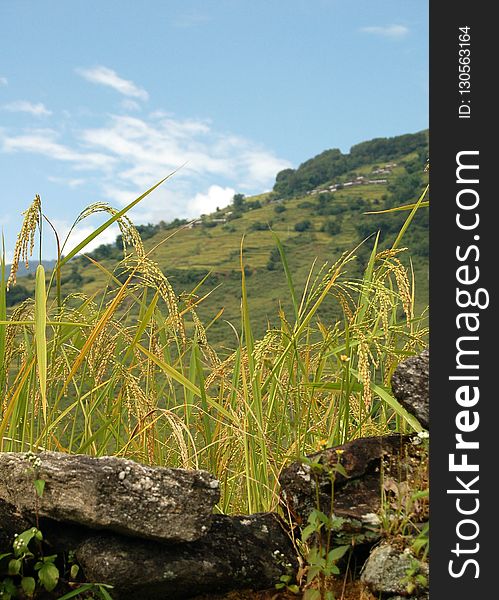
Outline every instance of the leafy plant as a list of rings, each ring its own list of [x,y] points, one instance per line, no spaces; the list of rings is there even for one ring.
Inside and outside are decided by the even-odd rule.
[[[7,567],[7,575],[0,584],[1,600],[9,600],[18,596],[18,591],[22,590],[28,597],[33,597],[37,588],[44,589],[49,592],[54,590],[59,580],[59,570],[55,564],[56,555],[43,556],[41,544],[43,537],[42,532],[38,529],[33,527],[15,536],[12,546],[13,551],[8,553],[0,554],[0,562],[8,560]]]
[[[308,459],[304,460],[315,473],[319,471],[327,472],[331,482],[331,503],[328,515],[319,509],[318,485],[314,486],[317,492],[317,507],[308,515],[308,524],[302,529],[301,540],[302,544],[305,549],[305,558],[307,563],[306,572],[306,584],[304,594],[304,600],[335,600],[334,592],[327,586],[330,578],[341,573],[336,563],[352,548],[348,545],[343,545],[332,547],[332,533],[341,526],[343,519],[334,515],[334,486],[337,473],[348,476],[340,461],[342,451],[338,450],[338,460],[333,466],[328,467],[318,462],[313,462]]]
[[[412,560],[410,566],[407,570],[406,575],[403,581],[406,585],[407,594],[411,595],[419,589],[423,588],[427,588],[428,584],[428,580],[426,576],[421,571],[421,563],[417,560]]]

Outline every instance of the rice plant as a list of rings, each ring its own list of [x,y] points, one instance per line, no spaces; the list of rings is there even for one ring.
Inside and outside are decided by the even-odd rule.
[[[199,294],[199,286],[179,296],[154,259],[154,248],[147,253],[139,235],[126,213],[163,182],[159,183],[119,212],[104,204],[93,204],[76,218],[74,228],[95,212],[104,212],[109,218],[82,242],[67,252],[67,241],[60,245],[58,262],[49,276],[40,264],[37,269],[35,298],[24,301],[7,314],[6,290],[15,284],[18,261],[30,259],[42,223],[50,223],[38,195],[26,212],[8,279],[2,257],[0,299],[0,380],[2,399],[0,418],[0,451],[55,450],[64,452],[122,456],[149,464],[208,469],[221,480],[222,496],[218,511],[243,513],[278,509],[278,474],[290,460],[329,445],[339,444],[360,436],[404,430],[421,430],[417,421],[402,408],[389,392],[389,377],[400,360],[424,348],[427,332],[422,318],[414,314],[414,280],[402,263],[400,242],[410,222],[412,211],[392,249],[379,251],[377,239],[364,241],[373,247],[362,280],[349,279],[348,266],[355,258],[356,248],[330,264],[312,265],[306,282],[299,289],[288,266],[285,251],[276,237],[292,306],[290,315],[279,309],[279,325],[255,340],[241,243],[241,322],[226,325],[233,328],[235,343],[232,353],[223,357],[210,343],[207,330],[196,310],[208,298]],[[116,222],[121,229],[124,257],[112,271],[89,257],[106,277],[106,286],[99,295],[61,294],[61,272],[99,233]],[[342,318],[334,322],[323,322],[319,311],[325,301],[341,306]]]

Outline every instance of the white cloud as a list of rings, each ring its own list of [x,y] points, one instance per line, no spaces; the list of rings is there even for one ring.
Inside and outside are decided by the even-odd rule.
[[[98,225],[105,221],[107,217],[103,216],[97,225],[97,219],[90,218],[77,225],[72,231],[64,249],[65,255],[74,248],[94,231]],[[119,232],[118,226],[112,226],[102,232],[81,251],[87,254],[102,244],[107,244],[114,243]],[[70,230],[71,224],[64,220],[50,219],[58,234],[62,244],[66,238]],[[94,225],[90,224],[93,220],[96,224]]]
[[[8,81],[7,78],[0,76],[0,86],[6,86],[8,85]]]
[[[85,180],[81,178],[67,178],[51,176],[48,176],[47,179],[52,182],[58,184],[67,186],[73,188],[79,187],[85,184]]]
[[[222,187],[218,185],[211,185],[206,193],[197,193],[193,199],[188,202],[187,207],[187,216],[198,216],[202,214],[208,214],[215,211],[217,207],[223,208],[230,204],[235,193],[236,193],[235,189],[228,187]]]
[[[123,79],[113,70],[104,66],[97,66],[97,67],[85,69],[77,69],[76,72],[81,76],[92,83],[98,84],[110,87],[122,94],[128,97],[135,98],[145,101],[149,98],[147,91],[139,87],[132,81]]]
[[[380,26],[370,26],[361,28],[360,31],[371,34],[376,35],[387,38],[394,39],[400,39],[407,36],[409,33],[409,28],[403,25],[397,24],[390,24],[392,25]]]
[[[43,103],[32,103],[28,101],[20,100],[3,105],[2,108],[11,112],[23,112],[31,114],[34,116],[48,116],[53,113],[45,107]]]
[[[50,180],[71,189],[91,183],[93,195],[114,205],[125,206],[162,178],[175,171],[173,177],[136,207],[131,216],[136,223],[167,221],[176,218],[194,217],[229,204],[236,191],[248,194],[261,192],[271,187],[278,171],[292,166],[289,162],[278,157],[269,150],[246,138],[217,131],[208,119],[180,119],[163,112],[156,112],[142,118],[129,115],[102,116],[100,127],[84,129],[71,128],[71,120],[65,121],[60,133],[53,129],[32,129],[13,133],[9,130],[0,130],[0,151],[38,154],[68,166],[58,168],[57,177],[51,176]],[[88,171],[88,179],[83,181],[81,170]]]
[[[121,101],[121,107],[126,111],[137,111],[141,110],[141,107],[139,103],[135,101],[128,98],[126,98]]]
[[[114,116],[106,126],[98,129],[90,129],[82,132],[82,138],[87,146],[100,151],[110,153],[124,168],[118,173],[119,178],[141,188],[185,164],[176,177],[208,177],[229,178],[247,188],[260,188],[271,184],[277,171],[291,166],[289,162],[281,159],[250,141],[236,136],[228,136],[215,132],[207,121],[190,119],[182,120],[163,118],[146,120],[128,116]]]
[[[49,129],[44,130],[34,130],[28,133],[15,136],[4,135],[0,140],[4,152],[26,152],[40,154],[61,161],[74,163],[76,168],[81,169],[104,169],[110,166],[114,162],[113,158],[103,153],[85,152],[76,151],[69,147],[59,143],[57,140],[57,132]]]

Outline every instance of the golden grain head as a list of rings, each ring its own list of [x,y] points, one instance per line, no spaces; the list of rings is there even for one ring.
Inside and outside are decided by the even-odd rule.
[[[130,219],[126,215],[122,215],[117,221],[121,234],[124,254],[126,255],[128,246],[132,246],[138,257],[143,257],[145,254],[143,243],[140,235]],[[74,223],[73,227],[86,218],[96,213],[103,212],[110,214],[111,216],[115,216],[119,211],[104,202],[98,202],[90,205],[81,212]]]
[[[7,284],[7,292],[16,282],[16,276],[20,261],[23,260],[27,268],[29,267],[28,258],[32,256],[35,240],[35,234],[37,229],[40,225],[41,209],[41,200],[39,195],[36,195],[30,207],[22,213],[24,218],[20,231],[17,238],[10,272]]]

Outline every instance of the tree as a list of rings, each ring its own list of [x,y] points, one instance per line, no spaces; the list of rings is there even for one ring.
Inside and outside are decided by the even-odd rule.
[[[293,229],[297,232],[303,232],[311,229],[312,225],[311,221],[307,219],[296,223]]]
[[[328,234],[332,236],[338,235],[341,231],[341,224],[335,219],[327,219],[324,224],[322,228],[323,231]]]
[[[233,204],[234,210],[238,211],[239,212],[243,212],[245,209],[245,198],[244,194],[242,194],[238,193],[233,196]]]
[[[282,267],[282,265],[280,255],[278,248],[275,247],[271,250],[268,261],[266,266],[267,270],[272,271],[276,270]]]
[[[6,295],[6,303],[7,307],[13,306],[19,303],[28,298],[32,295],[27,289],[27,288],[20,284],[18,284],[12,287]]]

